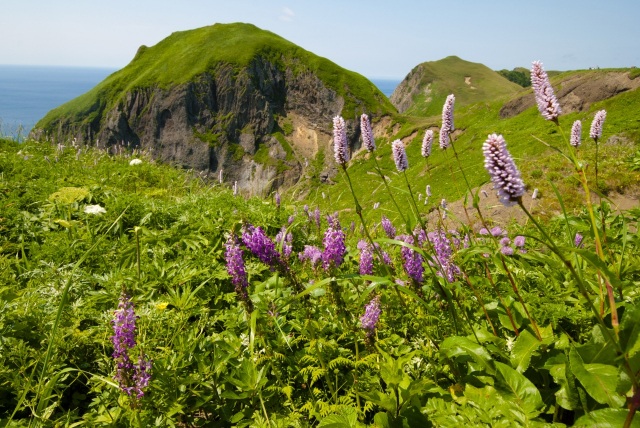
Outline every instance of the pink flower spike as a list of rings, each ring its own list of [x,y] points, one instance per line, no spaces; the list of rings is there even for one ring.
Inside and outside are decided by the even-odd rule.
[[[422,156],[426,158],[430,156],[434,135],[433,130],[428,129],[425,133],[422,144],[421,152]]]
[[[375,151],[376,147],[372,130],[369,118],[366,114],[361,114],[361,131],[363,143],[366,149],[370,152]]]
[[[599,110],[595,115],[591,125],[590,132],[590,138],[597,140],[602,137],[603,124],[606,117],[606,110]]]
[[[333,120],[334,151],[334,156],[337,163],[341,165],[345,165],[349,160],[348,145],[346,131],[346,127],[344,119],[340,116],[336,116]]]
[[[531,81],[539,111],[544,118],[551,121],[557,122],[557,118],[560,114],[561,110],[553,89],[549,81],[549,78],[540,61],[535,61],[532,63],[531,74]]]
[[[572,126],[570,138],[570,143],[573,147],[577,148],[581,145],[581,140],[582,124],[580,120],[576,120],[573,124]]]
[[[408,169],[408,161],[404,144],[400,139],[393,141],[392,146],[392,152],[394,161],[399,172],[402,172]]]

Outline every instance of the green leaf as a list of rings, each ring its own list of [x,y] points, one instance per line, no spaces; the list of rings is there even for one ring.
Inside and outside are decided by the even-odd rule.
[[[627,306],[625,308],[620,327],[620,341],[625,353],[631,358],[640,351],[640,323],[637,321],[640,320],[640,306]]]
[[[392,414],[388,413],[384,413],[380,412],[375,415],[374,419],[374,423],[376,427],[385,428],[409,428],[410,426],[405,418],[401,417],[396,418]]]
[[[625,402],[625,398],[617,394],[616,389],[619,380],[618,369],[611,365],[595,363],[589,364],[585,364],[574,346],[569,352],[570,366],[573,373],[580,382],[590,396],[594,398],[599,404],[607,404],[612,407],[621,407]]]
[[[553,394],[556,396],[557,404],[568,410],[573,410],[577,408],[578,404],[578,397],[575,385],[575,378],[569,373],[570,377],[567,376],[567,372],[566,370],[568,365],[567,356],[563,354],[560,354],[548,359],[543,367],[547,369],[553,378],[554,382],[560,385],[560,389]]]
[[[491,356],[487,350],[477,343],[465,337],[455,336],[447,338],[442,344],[440,350],[446,357],[458,360],[465,360],[472,359],[477,363],[483,367],[486,372],[492,374],[496,372],[492,364],[493,361]]]
[[[379,391],[375,390],[374,391],[364,392],[359,392],[360,396],[369,401],[390,412],[395,413],[396,409],[396,399],[394,394],[385,394]]]
[[[610,428],[618,428],[623,427],[629,411],[626,409],[617,409],[607,408],[593,411],[581,417],[575,422],[574,427],[587,427]],[[635,417],[630,426],[630,428],[640,428],[640,418]]]
[[[527,330],[523,330],[520,334],[513,347],[510,358],[511,364],[519,373],[524,373],[529,366],[532,354],[537,350],[541,343],[538,339]]]
[[[529,417],[534,417],[538,415],[543,405],[543,400],[536,386],[522,374],[513,369],[507,365],[499,362],[495,362],[498,383],[496,387],[505,394],[517,405],[526,412]]]
[[[357,416],[355,412],[347,415],[342,414],[340,415],[329,415],[322,420],[317,427],[332,428],[351,428],[357,426]]]

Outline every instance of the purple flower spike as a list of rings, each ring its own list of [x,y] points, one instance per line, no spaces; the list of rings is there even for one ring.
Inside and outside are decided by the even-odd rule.
[[[434,135],[434,134],[433,130],[428,129],[425,133],[423,140],[421,149],[421,153],[423,157],[427,158],[430,156]]]
[[[225,255],[227,271],[230,276],[236,291],[242,300],[248,297],[247,291],[248,285],[247,275],[243,258],[243,252],[238,243],[236,237],[232,234],[225,244],[226,252],[225,250]]]
[[[135,395],[137,399],[141,399],[144,395],[144,390],[148,385],[151,378],[151,373],[152,361],[143,355],[138,359],[138,365],[134,368],[134,372],[132,377],[134,386],[132,391]]]
[[[422,266],[423,258],[421,254],[408,247],[402,246],[401,249],[401,253],[404,260],[404,267],[407,274],[416,284],[422,284],[423,280],[424,267]],[[413,245],[414,241],[413,237],[408,235],[401,235],[396,238],[409,244]]]
[[[400,139],[393,141],[392,146],[392,152],[394,161],[397,168],[400,173],[408,169],[408,161],[404,144]]]
[[[289,258],[291,254],[292,250],[292,240],[293,238],[291,233],[287,231],[285,226],[283,226],[276,236],[275,241],[277,245],[281,246],[281,254],[284,260]]]
[[[361,114],[361,131],[363,143],[366,149],[370,152],[375,151],[376,147],[372,130],[370,122],[368,116],[365,114]]]
[[[570,142],[571,146],[577,148],[580,146],[581,142],[582,122],[579,120],[575,120],[572,126],[570,138]]]
[[[432,242],[435,254],[438,264],[438,275],[442,276],[450,283],[454,281],[456,276],[460,274],[460,268],[452,262],[453,250],[450,240],[448,238],[444,230],[440,229],[436,231],[429,233],[429,240]]]
[[[583,235],[579,234],[581,233],[576,233],[574,239],[574,245],[576,248],[580,248],[582,247]]]
[[[329,227],[326,231],[323,239],[324,251],[322,254],[323,267],[327,272],[332,266],[337,268],[342,264],[346,251],[344,231],[340,228]]]
[[[310,260],[312,267],[315,267],[322,258],[322,251],[318,248],[314,246],[305,245],[303,252],[299,254],[300,261]]]
[[[597,141],[602,136],[603,124],[606,117],[606,110],[599,110],[595,115],[591,125],[590,132],[590,138],[591,138]]]
[[[264,232],[261,227],[255,227],[252,225],[246,225],[242,234],[242,241],[247,248],[264,263],[274,269],[280,264],[280,255],[277,251],[274,243]]]
[[[373,257],[372,246],[368,242],[364,240],[360,240],[357,245],[357,247],[360,251],[359,273],[362,275],[369,275],[373,274]]]
[[[380,302],[380,296],[375,296],[365,307],[365,312],[360,319],[362,328],[364,329],[368,337],[372,337],[373,335],[381,313]]]
[[[510,206],[520,201],[525,191],[525,186],[521,178],[521,175],[506,147],[506,143],[504,139],[501,135],[491,134],[483,145],[483,151],[485,158],[485,167],[491,177],[495,189],[497,189],[500,201],[506,206]]]
[[[381,221],[382,228],[389,239],[393,239],[396,235],[396,229],[388,218],[383,215]]]
[[[555,95],[547,74],[544,69],[542,63],[538,61],[534,61],[532,64],[531,73],[531,81],[539,111],[545,119],[552,121],[557,122],[557,118],[561,112],[561,109]]]
[[[112,323],[114,334],[112,338],[114,349],[113,357],[117,360],[118,358],[125,357],[128,359],[128,350],[136,345],[135,336],[135,332],[136,328],[135,324],[137,318],[135,314],[133,304],[130,297],[126,293],[122,293],[119,300],[118,309],[115,311]]]
[[[348,145],[346,131],[346,127],[344,119],[340,116],[336,116],[333,120],[334,151],[334,156],[337,163],[341,165],[345,165],[349,160]]]
[[[129,354],[130,350],[136,346],[135,334],[136,332],[136,316],[134,310],[133,304],[129,295],[123,292],[120,297],[118,307],[114,314],[114,318],[112,324],[114,335],[111,337],[114,348],[114,352],[112,355],[116,364],[116,373],[114,377],[122,391],[138,400],[144,396],[144,389],[148,386],[151,376],[150,372],[152,363],[144,354],[140,354],[137,366],[132,361]],[[134,400],[133,407],[138,404]]]

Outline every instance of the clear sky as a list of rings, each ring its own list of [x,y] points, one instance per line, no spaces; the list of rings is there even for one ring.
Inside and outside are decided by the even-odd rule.
[[[217,23],[246,22],[271,31],[306,49],[370,78],[402,78],[417,64],[455,55],[469,61],[482,63],[495,70],[520,66],[529,67],[532,60],[541,60],[549,70],[640,66],[640,0],[533,0],[414,0],[368,1],[338,0],[3,0],[0,10],[0,64],[84,66],[120,69],[130,61],[140,45],[152,46],[175,31],[192,29]]]

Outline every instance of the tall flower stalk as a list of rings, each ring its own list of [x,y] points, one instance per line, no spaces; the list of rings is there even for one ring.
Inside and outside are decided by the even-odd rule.
[[[594,139],[595,145],[595,178],[596,188],[599,188],[598,179],[598,152],[599,140],[602,136],[603,125],[606,117],[606,110],[599,110],[595,115],[590,128],[590,138]]]
[[[244,304],[247,311],[250,314],[253,310],[253,305],[248,293],[248,280],[243,257],[243,252],[239,245],[237,237],[235,235],[231,235],[225,244],[225,255],[227,272],[231,276],[231,280],[238,298]]]
[[[515,204],[522,206],[522,197],[525,191],[525,186],[520,173],[511,155],[506,148],[506,143],[502,135],[490,134],[483,145],[483,152],[485,160],[485,167],[490,176],[496,190],[498,191],[500,201],[506,206],[511,206]],[[511,273],[507,267],[504,259],[504,255],[500,255],[501,260],[510,282],[515,293],[523,307],[530,321],[539,340],[543,339],[542,338],[536,322],[530,314]]]
[[[114,333],[112,337],[112,341],[114,348],[113,356],[116,366],[116,372],[114,378],[118,383],[120,389],[128,395],[132,400],[131,404],[132,408],[138,407],[150,380],[151,376],[150,372],[152,363],[145,355],[141,353],[136,364],[132,361],[130,353],[136,346],[136,317],[131,297],[124,291],[120,297],[118,307],[114,314],[112,325]]]

